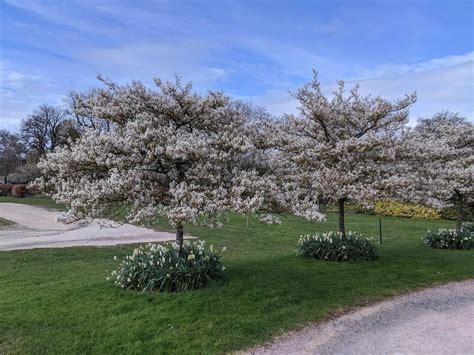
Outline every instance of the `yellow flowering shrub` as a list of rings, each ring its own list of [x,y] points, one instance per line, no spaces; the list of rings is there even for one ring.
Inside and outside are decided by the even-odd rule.
[[[417,204],[409,203],[403,203],[395,201],[389,200],[385,200],[383,201],[377,201],[374,206],[374,213],[388,216],[401,217],[415,218],[426,219],[442,219],[442,212],[441,210]]]

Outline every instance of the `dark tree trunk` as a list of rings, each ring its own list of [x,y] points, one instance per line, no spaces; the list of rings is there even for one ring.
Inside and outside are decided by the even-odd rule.
[[[339,220],[339,231],[345,238],[346,233],[345,232],[344,210],[345,199],[344,198],[340,198],[338,201]]]
[[[184,241],[183,234],[183,226],[180,224],[177,225],[176,234],[176,243],[180,246],[184,245],[183,244],[183,239]]]
[[[456,200],[458,212],[456,229],[458,233],[459,233],[462,226],[464,217],[464,203],[462,195],[460,193],[456,193]]]

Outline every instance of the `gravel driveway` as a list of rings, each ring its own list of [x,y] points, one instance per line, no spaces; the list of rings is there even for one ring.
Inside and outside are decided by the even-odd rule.
[[[71,224],[67,225],[56,221],[58,212],[39,207],[12,203],[0,203],[0,217],[15,222],[14,226],[0,227],[0,251],[23,249],[67,247],[76,246],[106,246],[124,244],[169,241],[175,239],[175,234],[167,232],[160,232],[127,224],[119,225],[109,220],[96,220],[89,224]],[[115,227],[102,227],[109,224]]]
[[[308,327],[299,332],[291,333],[263,347],[255,349],[249,353],[262,354],[474,354],[474,279],[462,282],[449,284],[413,293],[376,304],[350,313],[327,322]]]

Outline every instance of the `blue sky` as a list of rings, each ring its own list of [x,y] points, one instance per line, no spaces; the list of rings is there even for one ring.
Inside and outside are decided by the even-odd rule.
[[[316,68],[326,91],[331,92],[337,79],[360,84],[363,92],[395,98],[413,91],[418,91],[419,100],[412,110],[412,121],[445,108],[459,112],[472,120],[474,109],[473,1],[452,0],[436,1],[403,0],[379,1],[170,1],[72,1],[0,0],[0,128],[16,129],[21,120],[42,103],[61,104],[65,91],[86,89],[97,84],[97,73],[122,83],[134,78],[151,84],[154,77],[171,78],[177,73],[185,80],[193,81],[197,90],[220,89],[235,97],[253,101],[268,108],[271,113],[295,112],[297,105],[288,93],[310,79],[312,68]]]

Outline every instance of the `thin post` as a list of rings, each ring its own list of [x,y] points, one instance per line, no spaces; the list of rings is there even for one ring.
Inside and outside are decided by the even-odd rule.
[[[181,247],[183,244],[183,239],[184,241],[183,234],[183,227],[181,223],[180,222],[177,226],[176,231],[176,243]]]
[[[344,209],[345,198],[340,198],[338,201],[338,206],[339,224],[339,231],[344,238],[346,234],[345,232]]]
[[[457,198],[456,198],[458,206],[458,214],[456,228],[457,232],[459,233],[462,227],[464,215],[464,205],[463,196],[458,192],[456,192],[456,194]]]
[[[383,219],[379,218],[379,243],[382,244],[382,220]]]
[[[246,218],[246,225],[248,228],[249,224],[249,217],[247,213]]]

